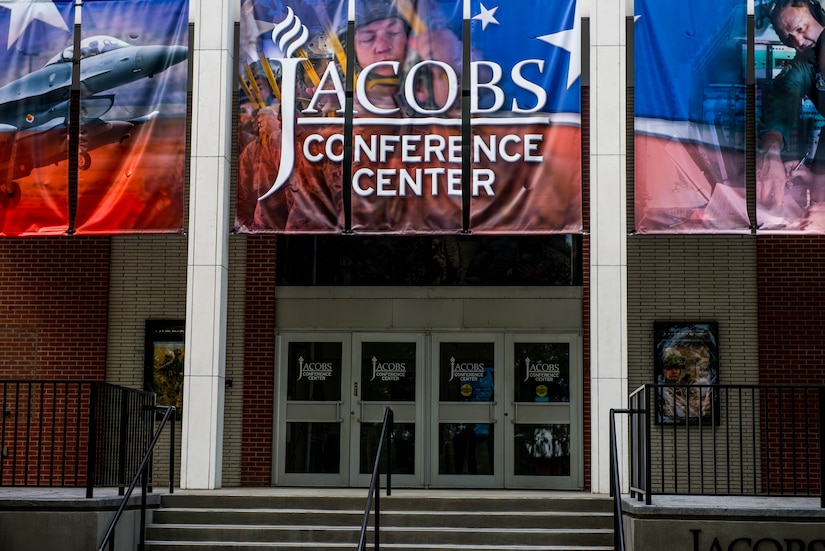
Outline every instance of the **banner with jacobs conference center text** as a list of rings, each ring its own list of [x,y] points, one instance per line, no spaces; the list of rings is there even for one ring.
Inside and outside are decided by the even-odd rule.
[[[635,106],[635,180],[634,184],[635,228],[637,233],[742,233],[750,231],[745,189],[745,137],[747,38],[747,0],[696,0],[676,3],[657,0],[636,0],[634,32]]]
[[[274,0],[242,0],[241,33],[239,148],[236,230],[244,233],[267,232],[455,233],[466,229],[478,233],[580,233],[581,229],[580,18],[575,0],[517,0],[499,3],[453,0]],[[469,92],[462,103],[462,89]]]

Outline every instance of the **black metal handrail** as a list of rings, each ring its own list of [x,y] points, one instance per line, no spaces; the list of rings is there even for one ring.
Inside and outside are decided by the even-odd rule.
[[[649,412],[630,424],[630,496],[651,505],[653,495],[782,496],[819,497],[821,508],[825,507],[825,385],[774,385],[646,384],[631,392],[630,408]]]
[[[0,486],[85,487],[87,499],[93,497],[94,487],[119,487],[121,494],[127,483],[126,473],[133,472],[151,437],[154,421],[155,393],[96,381],[47,380],[0,380]]]
[[[373,469],[366,506],[359,538],[358,551],[366,551],[366,537],[370,512],[372,508],[373,498],[375,503],[374,528],[374,536],[373,549],[377,551],[380,549],[380,462],[381,454],[384,449],[385,438],[390,441],[386,448],[386,495],[391,496],[392,450],[392,441],[394,417],[393,411],[390,407],[386,406]]]
[[[103,551],[108,543],[109,551],[114,551],[114,537],[116,525],[120,519],[137,484],[138,480],[141,480],[142,489],[141,494],[141,505],[139,537],[139,551],[145,548],[146,509],[148,486],[148,476],[154,449],[167,422],[177,409],[173,406],[158,406],[153,410],[165,412],[156,430],[148,449],[143,457],[138,469],[127,490],[99,546],[97,551]],[[174,493],[174,441],[175,435],[174,422],[170,425],[170,452],[169,493]]]
[[[610,495],[613,499],[614,531],[614,549],[617,551],[625,551],[626,548],[625,543],[623,521],[622,517],[621,492],[622,487],[621,476],[619,468],[616,425],[615,416],[618,414],[632,415],[646,412],[644,410],[626,409],[610,409],[610,416]]]

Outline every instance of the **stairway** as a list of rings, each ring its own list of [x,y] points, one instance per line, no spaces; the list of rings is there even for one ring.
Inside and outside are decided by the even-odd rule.
[[[450,551],[592,551],[613,549],[611,502],[608,498],[581,493],[555,492],[394,490],[391,496],[381,495],[380,548],[388,550]],[[273,550],[289,551],[306,550],[330,551],[343,549],[356,550],[367,490],[273,489],[184,491],[162,496],[161,507],[153,512],[151,522],[147,527],[145,551],[220,551],[241,549],[246,551]],[[368,542],[374,537],[371,518]]]

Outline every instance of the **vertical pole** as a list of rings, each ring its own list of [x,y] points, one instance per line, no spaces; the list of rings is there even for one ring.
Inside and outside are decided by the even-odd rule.
[[[388,407],[387,418],[388,420],[387,425],[388,425],[386,438],[388,439],[386,444],[387,476],[387,496],[391,496],[391,484],[392,462],[392,450],[394,439],[394,413],[392,409]]]
[[[380,549],[380,487],[380,474],[379,474],[377,482],[375,489],[374,498],[375,502],[374,525],[375,538],[374,539],[374,550],[379,551]]]
[[[138,551],[144,551],[145,545],[146,514],[147,502],[147,494],[149,477],[148,472],[150,462],[145,464],[141,474],[142,480],[141,505],[140,516],[140,527]]]
[[[825,509],[825,387],[819,387],[819,438],[820,474],[819,478],[820,486],[820,504],[821,508]]]
[[[90,386],[90,410],[89,412],[90,418],[87,447],[87,462],[86,485],[86,498],[93,498],[94,477],[96,465],[96,449],[97,427],[98,390],[99,382],[92,382]]]
[[[123,496],[125,492],[126,478],[127,444],[129,396],[129,394],[126,389],[121,389],[120,427],[118,461],[118,495]]]
[[[652,465],[651,450],[651,419],[655,410],[651,403],[651,397],[648,395],[652,385],[645,385],[644,396],[647,412],[645,416],[645,447],[644,451],[645,471],[645,505],[652,505],[652,478],[651,469]]]
[[[175,423],[176,411],[173,407],[172,410],[166,412],[171,416],[170,439],[170,458],[169,471],[170,475],[169,482],[169,492],[170,494],[174,493],[174,477],[175,455]]]

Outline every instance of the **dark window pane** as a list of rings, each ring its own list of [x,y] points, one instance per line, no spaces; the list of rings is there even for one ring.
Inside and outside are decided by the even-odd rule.
[[[494,474],[494,424],[452,423],[441,423],[439,427],[439,474],[471,474],[490,475]]]
[[[400,342],[362,342],[361,378],[363,390],[361,398],[365,401],[399,401],[414,402],[416,381],[415,364],[416,343],[412,342],[408,343]]]
[[[414,474],[415,446],[415,424],[400,424],[395,423],[393,429],[392,474]],[[359,471],[363,474],[369,474],[373,472],[375,457],[377,453],[382,425],[381,423],[362,423],[360,431],[360,454]],[[386,473],[386,450],[387,440],[380,459],[380,473]]]
[[[468,342],[464,343],[441,343],[439,355],[439,400],[443,402],[464,402],[468,401],[483,402],[490,402],[494,400],[494,343],[485,343]]]
[[[325,236],[279,235],[277,246],[277,285],[310,286],[314,285],[335,286],[562,286],[581,285],[581,237],[569,235],[526,236],[399,236],[331,235]]]
[[[338,342],[290,342],[288,350],[288,366],[287,399],[294,401],[341,401],[342,365],[342,344]]]
[[[520,402],[570,402],[570,356],[568,343],[514,343],[514,353],[516,368],[514,372],[514,379],[515,401]]]
[[[285,473],[340,473],[340,454],[341,444],[340,423],[323,423],[291,422],[287,424],[286,444]]]
[[[549,476],[570,476],[570,426],[565,424],[536,425],[516,424],[515,428],[514,443],[514,475]]]

